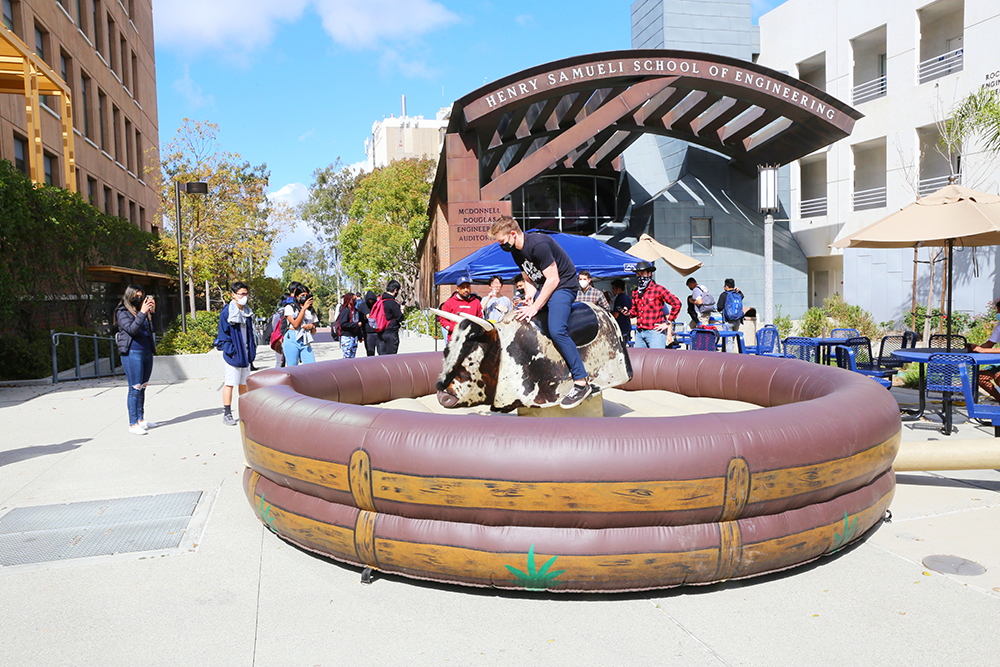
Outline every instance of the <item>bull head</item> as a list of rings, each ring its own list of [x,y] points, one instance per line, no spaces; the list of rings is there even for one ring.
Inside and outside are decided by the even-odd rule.
[[[442,371],[436,386],[438,399],[442,406],[449,408],[492,404],[496,392],[500,355],[500,341],[494,325],[487,320],[469,315],[458,315],[435,309],[430,309],[435,315],[456,322],[451,338],[444,351],[445,358]]]

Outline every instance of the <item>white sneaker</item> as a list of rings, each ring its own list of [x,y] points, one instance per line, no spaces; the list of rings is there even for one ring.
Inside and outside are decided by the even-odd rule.
[[[138,421],[138,426],[139,426],[148,431],[150,429],[154,428],[158,426],[158,424],[154,422],[143,420]]]
[[[129,433],[136,435],[147,435],[147,431],[142,427],[141,423],[139,423],[129,427]]]

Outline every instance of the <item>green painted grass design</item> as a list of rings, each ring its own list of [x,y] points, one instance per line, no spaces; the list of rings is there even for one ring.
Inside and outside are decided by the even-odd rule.
[[[831,553],[838,551],[842,548],[854,538],[857,530],[857,522],[858,516],[854,517],[853,521],[849,522],[847,513],[845,510],[844,517],[843,533],[835,533],[833,543],[831,546]]]
[[[548,571],[559,556],[554,556],[550,559],[538,570],[535,566],[534,543],[529,549],[527,560],[527,573],[508,565],[504,566],[517,578],[509,581],[515,584],[520,585],[529,590],[544,590],[563,582],[557,582],[556,578],[565,572],[565,570]]]
[[[260,498],[260,504],[259,506],[261,518],[272,532],[276,532],[274,525],[275,518],[271,512],[272,505],[265,503],[263,492]]]

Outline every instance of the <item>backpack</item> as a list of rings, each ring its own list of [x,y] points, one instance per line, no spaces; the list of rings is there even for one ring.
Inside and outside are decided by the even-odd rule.
[[[268,338],[270,347],[276,352],[282,354],[282,341],[283,337],[282,328],[282,324],[287,321],[283,314],[283,308],[279,308],[274,314],[270,321],[271,329]]]
[[[734,290],[727,292],[724,308],[724,318],[727,322],[731,322],[740,320],[744,317],[743,298],[738,290]]]
[[[385,330],[389,323],[385,313],[383,298],[379,297],[373,305],[368,317],[368,328],[375,332],[381,332]]]
[[[698,308],[701,313],[709,313],[715,310],[715,298],[708,292],[707,288],[702,285],[696,285],[703,292],[702,303]]]

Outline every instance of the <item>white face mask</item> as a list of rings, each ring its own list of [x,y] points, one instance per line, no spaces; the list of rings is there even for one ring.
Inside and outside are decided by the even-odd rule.
[[[247,296],[243,296],[241,297],[237,297],[234,301],[238,304],[236,305],[242,306],[246,305],[248,301],[248,297]]]
[[[583,280],[578,280],[580,288],[584,290],[588,288],[590,284],[589,281]]]

